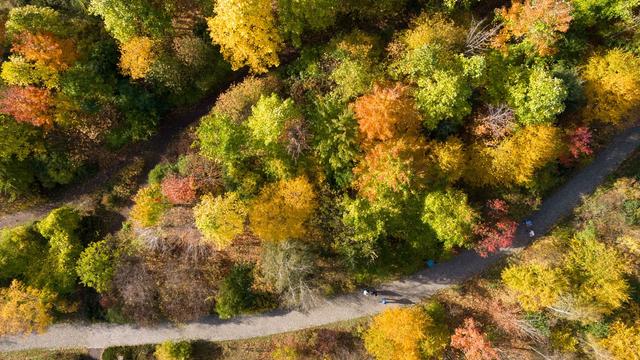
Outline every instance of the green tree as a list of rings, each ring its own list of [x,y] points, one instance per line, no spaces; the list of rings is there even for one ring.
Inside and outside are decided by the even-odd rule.
[[[254,278],[253,279],[252,267],[244,265],[237,265],[231,271],[222,281],[219,288],[217,296],[215,297],[216,305],[215,304],[216,311],[222,319],[227,319],[240,314],[249,310],[254,306],[255,300],[255,296],[252,289]]]
[[[536,67],[530,71],[527,79],[520,81],[509,87],[509,103],[514,110],[517,118],[520,123],[524,125],[533,125],[545,123],[553,123],[557,115],[563,112],[565,108],[564,101],[567,96],[567,91],[562,80],[554,77],[542,67]]]
[[[0,230],[0,282],[5,282],[16,278],[25,279],[29,279],[39,272],[38,262],[33,259],[45,259],[47,251],[46,242],[32,226],[25,225],[17,227],[4,229]]]
[[[117,263],[119,255],[116,246],[114,237],[109,236],[103,240],[93,243],[83,250],[78,260],[76,267],[76,271],[82,284],[92,287],[99,293],[105,293],[111,290],[111,283]]]
[[[278,22],[282,32],[286,38],[291,39],[295,46],[301,46],[301,37],[304,32],[308,30],[316,31],[323,30],[331,26],[335,23],[338,11],[341,4],[339,0],[278,0]]]
[[[170,341],[166,341],[162,343],[157,345],[154,354],[157,360],[190,360],[192,357],[192,345],[187,341],[174,342]]]
[[[6,32],[11,36],[26,32],[32,33],[39,32],[48,32],[58,36],[67,34],[70,30],[65,22],[61,13],[49,7],[43,7],[31,5],[13,7],[9,13],[9,17],[5,25]]]
[[[247,120],[247,125],[251,132],[253,138],[259,147],[264,149],[271,153],[276,154],[282,151],[281,139],[283,138],[285,128],[291,122],[301,117],[301,114],[295,105],[292,99],[281,100],[277,94],[271,94],[269,97],[261,96],[256,105],[252,107],[252,114]]]
[[[223,249],[229,246],[237,235],[241,234],[244,230],[244,226],[247,212],[244,204],[238,197],[237,193],[227,193],[223,196],[214,197],[208,194],[202,197],[199,204],[193,209],[194,213],[196,227],[201,231],[206,240],[210,241],[219,249]]]
[[[463,247],[470,246],[471,240],[472,229],[478,218],[478,214],[468,203],[466,194],[460,190],[448,189],[444,191],[436,191],[428,193],[425,198],[422,220],[434,230],[438,238],[443,244],[445,250],[449,251],[458,246]]]
[[[70,207],[65,206],[51,211],[48,215],[36,224],[36,228],[43,237],[48,240],[49,247],[47,265],[43,268],[43,272],[36,281],[42,286],[61,294],[69,293],[73,291],[76,285],[77,275],[75,269],[76,263],[83,249],[79,233],[81,229],[81,222],[83,217],[79,211]]]
[[[135,36],[144,36],[163,37],[168,30],[171,29],[171,18],[167,12],[163,10],[162,2],[157,2],[146,0],[134,0],[130,1],[114,0],[91,0],[89,4],[89,11],[93,14],[102,17],[104,22],[105,27],[112,35],[116,39],[121,43],[125,43]]]

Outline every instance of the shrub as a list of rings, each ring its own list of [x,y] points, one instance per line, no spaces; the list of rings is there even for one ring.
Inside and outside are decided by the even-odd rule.
[[[206,195],[202,197],[199,204],[193,209],[194,213],[196,227],[201,231],[206,240],[210,241],[219,249],[223,249],[230,245],[236,236],[240,234],[244,231],[244,225],[246,217],[246,209],[243,203],[238,197],[236,193],[228,193],[223,196],[212,197],[212,195]]]
[[[154,354],[157,360],[187,360],[191,359],[192,349],[191,343],[187,341],[175,342],[167,341],[160,344],[156,345],[156,349]]]
[[[252,272],[252,267],[244,265],[238,265],[233,268],[228,276],[223,279],[216,297],[216,311],[222,319],[227,319],[240,314],[249,310],[255,305],[255,297],[251,289],[253,285],[254,278]]]
[[[192,203],[196,198],[196,193],[194,187],[194,182],[192,178],[186,177],[168,176],[163,179],[161,186],[161,192],[167,200],[173,204],[178,204],[187,205]]]
[[[94,243],[88,246],[81,254],[77,262],[76,271],[82,284],[92,287],[99,293],[105,293],[111,290],[111,283],[118,258],[117,250],[114,243],[115,239],[111,236],[109,236],[103,240]]]
[[[140,189],[133,199],[135,204],[131,211],[131,215],[132,219],[144,227],[149,227],[158,223],[161,217],[170,206],[165,198],[162,194],[161,189],[159,185],[150,185]]]
[[[480,329],[478,325],[473,318],[465,318],[463,326],[456,329],[454,334],[451,338],[451,346],[462,351],[465,355],[465,359],[472,360],[498,360],[499,358],[498,353],[486,336]]]
[[[39,272],[38,263],[33,259],[45,259],[47,250],[46,247],[46,242],[34,228],[26,225],[13,228],[9,228],[0,230],[0,282],[7,282],[12,279],[17,278],[29,278],[34,276]]]
[[[27,334],[33,331],[43,332],[53,321],[50,311],[52,307],[50,301],[52,296],[50,293],[27,286],[17,280],[13,280],[10,287],[0,289],[0,335],[5,335],[23,333]]]

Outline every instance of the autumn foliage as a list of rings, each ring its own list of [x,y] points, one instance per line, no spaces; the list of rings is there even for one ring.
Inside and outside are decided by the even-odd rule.
[[[519,1],[514,1],[512,5],[509,9],[503,8],[498,11],[498,15],[503,19],[504,25],[498,36],[494,40],[494,46],[498,48],[506,48],[507,43],[513,39],[517,40],[523,38],[526,42],[530,43],[540,56],[550,55],[556,52],[555,44],[560,38],[560,34],[568,31],[570,23],[572,19],[571,12],[571,4],[562,0],[525,0],[524,3]]]
[[[494,199],[487,202],[487,206],[488,210],[484,221],[474,227],[473,231],[480,239],[476,246],[476,250],[481,256],[485,257],[503,248],[509,247],[513,242],[517,228],[517,222],[508,217],[508,206],[505,201],[498,199]]]
[[[147,37],[135,37],[120,46],[121,55],[120,60],[120,67],[123,73],[130,76],[134,79],[144,78],[150,69],[155,55],[153,51],[154,44],[153,40]]]
[[[161,190],[163,195],[173,204],[191,204],[196,198],[196,193],[194,187],[194,182],[192,178],[188,177],[180,177],[173,175],[164,178],[161,184]]]
[[[78,56],[75,49],[75,45],[73,41],[68,39],[58,39],[55,35],[48,33],[39,33],[33,34],[29,32],[23,32],[18,36],[13,45],[11,51],[17,54],[21,54],[26,59],[42,66],[50,67],[56,71],[63,71],[69,68],[74,62]]]
[[[13,116],[17,121],[27,123],[38,126],[50,127],[53,123],[52,109],[53,107],[53,100],[49,90],[39,88],[31,86],[25,87],[12,86],[7,89],[0,100],[0,112]]]
[[[487,338],[485,334],[481,331],[477,322],[472,318],[466,318],[462,327],[456,328],[454,334],[451,338],[451,346],[463,352],[467,360],[495,360],[499,359],[498,353]]]
[[[404,85],[397,84],[392,87],[376,86],[371,94],[363,96],[356,100],[354,105],[355,115],[359,125],[360,132],[365,143],[370,143],[374,141],[385,141],[403,135],[411,135],[419,133],[421,120],[413,99],[409,95],[408,90]]]
[[[0,289],[0,335],[4,335],[20,333],[29,333],[33,331],[43,332],[53,321],[50,311],[53,306],[48,302],[50,295],[46,292],[25,285],[17,280],[13,280],[10,287]]]

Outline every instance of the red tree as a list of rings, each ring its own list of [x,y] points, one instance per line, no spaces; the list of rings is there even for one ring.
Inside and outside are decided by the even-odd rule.
[[[561,157],[560,160],[564,166],[569,166],[574,161],[578,159],[582,156],[589,156],[593,154],[593,150],[591,146],[592,138],[592,131],[587,127],[579,127],[575,129],[567,131],[568,154]]]
[[[474,229],[474,234],[481,239],[476,246],[476,250],[483,258],[495,252],[502,248],[509,247],[513,242],[517,228],[517,223],[508,217],[508,206],[505,201],[498,199],[494,199],[487,202],[488,213],[485,217],[487,220],[477,225]]]
[[[4,92],[0,101],[0,112],[14,117],[16,121],[29,123],[36,126],[51,126],[53,122],[52,111],[53,100],[48,90],[31,86],[25,87],[11,86]]]
[[[193,185],[193,179],[190,177],[182,178],[174,175],[170,175],[163,179],[161,186],[162,193],[172,204],[190,204],[196,199],[196,193]]]
[[[478,325],[473,318],[465,318],[463,326],[456,329],[454,334],[451,338],[451,346],[463,352],[466,359],[473,360],[495,360],[499,359],[498,354],[496,350],[487,338],[485,334],[481,332]]]

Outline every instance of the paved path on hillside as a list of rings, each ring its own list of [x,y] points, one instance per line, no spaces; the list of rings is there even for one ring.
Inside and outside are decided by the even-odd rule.
[[[95,324],[58,324],[51,327],[47,333],[25,336],[0,337],[0,351],[40,348],[100,348],[117,345],[131,345],[181,339],[202,339],[216,341],[249,338],[296,330],[369,315],[379,312],[384,308],[371,297],[365,297],[359,294],[350,294],[326,301],[306,314],[294,311],[276,311],[223,321],[213,317],[181,326],[166,324],[150,327],[140,327],[129,325]],[[630,155],[640,143],[640,127],[635,127],[614,138],[608,147],[599,154],[596,159],[545,201],[538,212],[532,216],[535,231],[539,235],[545,234],[560,220],[571,213],[572,209],[581,201],[582,196],[590,193]],[[436,265],[433,269],[424,270],[402,280],[391,282],[380,288],[381,295],[390,299],[397,299],[400,304],[415,302],[444,288],[454,285],[482,272],[500,257],[523,248],[532,241],[525,235],[525,229],[520,227],[514,247],[488,258],[482,258],[471,251],[465,251],[449,261]]]

